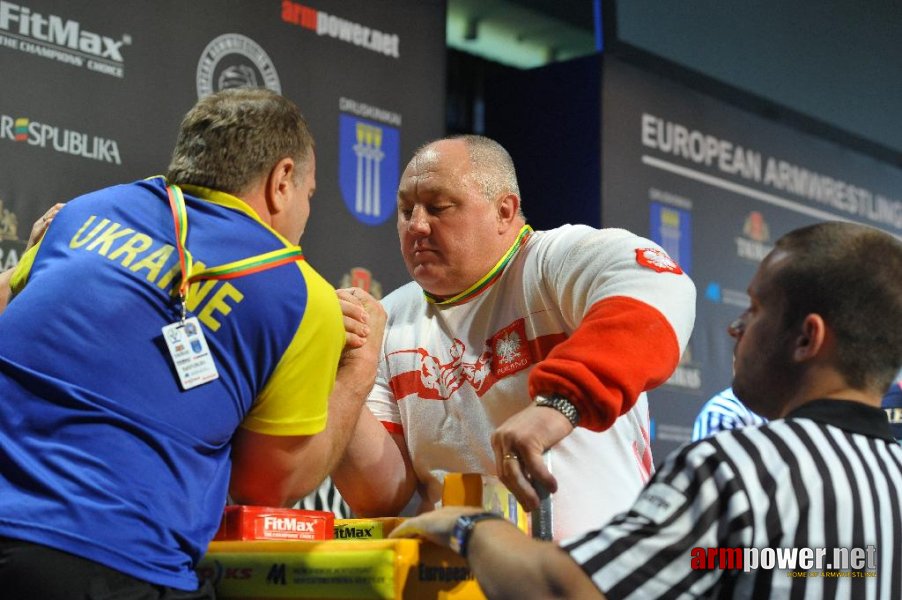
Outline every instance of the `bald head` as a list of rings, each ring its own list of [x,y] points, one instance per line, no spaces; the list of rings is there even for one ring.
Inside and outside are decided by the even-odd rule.
[[[469,159],[469,164],[463,175],[467,183],[476,186],[485,199],[491,201],[507,194],[512,194],[521,197],[513,160],[510,155],[501,144],[485,136],[473,135],[459,135],[432,141],[420,147],[415,153],[411,161],[426,160],[435,155],[440,148],[447,148],[462,144]],[[522,207],[519,214],[522,218]]]

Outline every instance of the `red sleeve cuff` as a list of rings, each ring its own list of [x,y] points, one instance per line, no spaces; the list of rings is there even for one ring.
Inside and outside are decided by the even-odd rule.
[[[612,297],[600,301],[593,305],[571,337],[554,347],[545,359],[536,365],[529,377],[530,396],[560,394],[569,399],[580,412],[580,425],[594,431],[602,431],[610,427],[618,417],[632,408],[641,392],[657,387],[668,379],[679,362],[680,352],[676,334],[664,315],[652,306],[630,297]]]

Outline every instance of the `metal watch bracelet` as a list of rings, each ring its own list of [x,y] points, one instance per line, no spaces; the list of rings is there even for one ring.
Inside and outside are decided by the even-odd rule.
[[[536,405],[555,409],[566,417],[574,428],[578,425],[580,418],[579,412],[573,403],[563,396],[559,395],[546,396],[542,395],[538,395],[535,400]]]

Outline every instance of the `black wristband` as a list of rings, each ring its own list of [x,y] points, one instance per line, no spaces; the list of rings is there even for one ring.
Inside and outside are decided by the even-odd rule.
[[[483,512],[479,513],[462,515],[458,518],[454,526],[449,542],[451,549],[466,559],[469,540],[476,524],[481,521],[491,519],[493,520],[498,519],[504,520],[503,516],[497,513],[491,512]]]

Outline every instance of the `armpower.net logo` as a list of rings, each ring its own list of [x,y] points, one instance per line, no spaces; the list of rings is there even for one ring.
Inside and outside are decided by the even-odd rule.
[[[332,38],[396,59],[400,59],[400,38],[398,34],[387,33],[323,11],[289,0],[283,0],[281,7],[281,17],[284,22],[312,31],[318,35]]]
[[[856,547],[850,548],[712,548],[696,547],[691,550],[691,569],[696,570],[733,570],[749,572],[761,569],[786,571],[788,577],[876,577],[877,557],[877,546],[869,545],[865,548]]]

